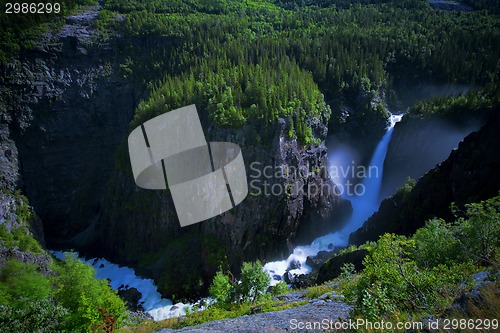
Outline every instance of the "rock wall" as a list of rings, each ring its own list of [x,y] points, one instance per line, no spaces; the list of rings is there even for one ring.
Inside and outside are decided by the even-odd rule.
[[[13,259],[26,263],[30,263],[36,265],[43,274],[49,274],[50,270],[51,258],[47,253],[43,252],[39,244],[44,245],[43,230],[40,219],[35,215],[32,209],[22,197],[15,193],[4,193],[4,191],[0,191],[0,232],[2,235],[0,238],[0,269],[4,267],[6,262]],[[4,237],[4,232],[15,236]]]
[[[24,52],[19,59],[12,61],[1,69],[0,128],[0,156],[1,161],[0,174],[1,186],[12,189],[18,187],[28,196],[37,213],[44,222],[48,241],[53,246],[60,241],[67,241],[86,228],[90,218],[100,210],[103,187],[109,177],[114,164],[113,153],[128,133],[128,125],[137,101],[137,88],[134,83],[124,79],[119,72],[123,42],[117,39],[102,42],[102,36],[97,35],[91,25],[97,14],[95,7],[87,11],[67,18],[66,24],[58,34],[48,33],[42,37],[35,48]]]
[[[332,108],[332,116],[329,123],[330,132],[336,142],[354,149],[359,157],[359,160],[355,163],[366,166],[369,163],[378,143],[385,133],[389,124],[389,114],[387,111],[387,100],[385,90],[375,87],[370,88],[363,87],[358,90],[350,90],[342,94],[329,97],[329,103]]]

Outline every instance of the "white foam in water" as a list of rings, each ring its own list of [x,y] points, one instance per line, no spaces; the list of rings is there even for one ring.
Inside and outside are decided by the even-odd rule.
[[[186,314],[186,309],[193,309],[191,304],[178,303],[174,305],[170,299],[162,298],[161,294],[158,292],[153,280],[142,278],[136,275],[133,269],[126,267],[121,267],[115,264],[111,263],[104,259],[99,258],[95,258],[87,260],[78,256],[78,252],[72,252],[76,257],[83,262],[93,267],[96,271],[96,277],[102,279],[108,279],[112,289],[124,289],[135,288],[143,295],[139,302],[147,313],[151,315],[155,321],[181,316]],[[57,258],[63,260],[66,252],[60,251],[50,251]]]
[[[354,231],[361,227],[364,222],[378,209],[379,203],[379,196],[383,173],[384,162],[389,144],[395,124],[402,119],[402,115],[390,115],[390,125],[386,133],[377,146],[369,165],[376,167],[377,174],[370,177],[366,177],[363,182],[365,193],[359,196],[348,196],[344,190],[342,197],[351,201],[353,210],[351,218],[343,229],[337,232],[325,235],[315,239],[310,245],[300,246],[296,247],[293,252],[286,260],[270,262],[264,265],[264,269],[271,277],[271,285],[276,285],[279,281],[273,278],[276,275],[283,277],[287,269],[293,261],[297,261],[301,264],[299,269],[292,270],[288,271],[293,274],[305,274],[310,272],[311,268],[306,265],[307,257],[316,255],[321,251],[331,251],[331,243],[335,246],[347,246],[349,235]]]
[[[392,128],[394,127],[396,123],[400,122],[403,116],[402,114],[397,115],[393,114],[391,114],[389,119],[390,121],[390,125],[388,129]]]

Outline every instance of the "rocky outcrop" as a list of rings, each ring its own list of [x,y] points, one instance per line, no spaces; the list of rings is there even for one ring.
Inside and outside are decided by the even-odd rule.
[[[135,288],[130,288],[126,289],[118,289],[118,294],[122,300],[126,303],[127,308],[131,311],[140,311],[142,308],[139,304],[141,297],[142,299],[142,294]]]
[[[0,120],[0,188],[5,188],[11,191],[17,188],[20,178],[18,160],[18,152],[14,140],[11,139],[9,126]],[[5,119],[4,112],[0,109],[0,119]],[[0,107],[2,107],[1,102]]]
[[[318,269],[327,261],[331,258],[335,256],[342,248],[338,247],[333,251],[320,251],[314,256],[308,256],[306,260],[306,265],[307,265],[313,269],[313,270]]]
[[[500,286],[498,282],[500,275],[497,270],[494,274],[488,271],[483,271],[472,275],[472,284],[473,288],[469,291],[465,292],[456,298],[450,307],[450,308],[445,311],[445,315],[448,314],[452,315],[457,313],[466,315],[470,317],[477,316],[478,309],[495,311],[496,304],[494,303],[497,298]]]
[[[443,218],[450,221],[454,219],[450,206],[454,201],[460,209],[467,203],[478,202],[497,195],[500,188],[500,175],[498,171],[500,167],[500,158],[497,145],[500,139],[500,117],[499,108],[497,104],[492,111],[487,123],[480,130],[469,135],[459,144],[458,149],[452,151],[448,158],[423,176],[409,193],[398,192],[393,196],[383,200],[378,211],[367,220],[364,225],[350,236],[349,243],[354,244],[361,244],[369,240],[374,241],[381,235],[387,232],[407,235],[411,234],[424,225],[426,220],[435,217]]]
[[[52,262],[50,255],[44,252],[39,244],[44,244],[43,232],[43,228],[39,219],[21,196],[14,194],[0,192],[0,268],[4,267],[5,263],[11,260],[17,260],[26,263],[32,264],[38,267],[39,271],[45,274],[51,274],[50,266]],[[7,235],[11,237],[4,237]]]
[[[31,264],[37,267],[38,271],[46,275],[53,274],[52,270],[49,268],[52,263],[52,259],[50,255],[46,253],[36,254],[29,252],[20,251],[19,249],[15,248],[11,248],[0,246],[0,268],[4,267],[6,262],[12,260],[16,260],[24,263]]]

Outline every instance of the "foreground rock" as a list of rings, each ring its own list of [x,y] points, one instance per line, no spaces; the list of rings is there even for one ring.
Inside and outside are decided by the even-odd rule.
[[[280,311],[254,314],[231,319],[218,320],[191,327],[186,327],[178,330],[164,329],[156,333],[183,332],[225,332],[287,332],[291,331],[296,332],[323,332],[323,329],[317,329],[317,325],[321,325],[325,319],[330,326],[330,319],[333,324],[340,319],[347,319],[353,307],[339,300],[343,297],[329,293],[321,296],[317,299],[311,300],[308,304]],[[295,294],[290,296],[293,300],[301,299],[300,295]],[[314,323],[316,323],[316,328],[313,327]]]
[[[135,312],[140,311],[142,308],[139,304],[140,299],[142,298],[142,294],[135,288],[130,288],[128,289],[120,289],[118,290],[118,294],[122,300],[126,303],[128,309]]]
[[[339,247],[338,247],[334,249],[336,250],[330,251],[322,251],[318,252],[315,256],[308,256],[305,264],[314,269],[316,269],[320,268],[323,264],[331,258],[343,248]],[[332,247],[333,249],[333,244]]]
[[[472,275],[473,282],[473,289],[457,297],[451,306],[447,311],[447,313],[452,313],[456,312],[465,314],[471,318],[478,315],[474,312],[481,308],[487,297],[484,293],[489,291],[484,288],[490,286],[491,288],[490,292],[498,295],[500,285],[498,283],[500,277],[500,273],[498,271],[493,274],[487,271],[483,271]]]

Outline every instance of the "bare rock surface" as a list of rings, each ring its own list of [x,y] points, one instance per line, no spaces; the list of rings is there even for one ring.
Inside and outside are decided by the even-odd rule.
[[[317,322],[316,327],[327,321],[329,326],[330,321],[335,322],[339,320],[348,319],[352,306],[342,301],[338,300],[341,297],[331,297],[322,295],[317,299],[312,300],[307,304],[280,311],[254,314],[242,316],[237,318],[218,320],[191,327],[186,327],[178,330],[164,329],[156,333],[183,332],[250,332],[323,332],[323,329],[307,329],[308,325],[313,325]],[[287,297],[296,301],[301,299],[301,292],[278,296],[280,297]],[[304,329],[300,329],[303,325]]]

